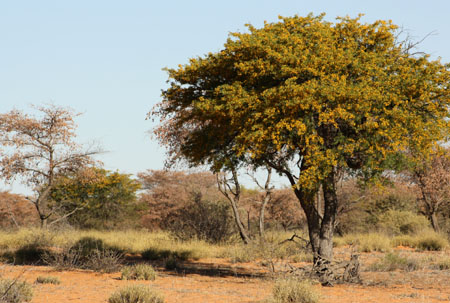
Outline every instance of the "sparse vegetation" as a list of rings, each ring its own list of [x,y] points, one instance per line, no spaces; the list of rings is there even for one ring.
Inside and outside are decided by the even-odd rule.
[[[132,285],[121,289],[116,292],[108,299],[108,303],[164,303],[164,297],[158,292],[152,289],[147,286],[141,285]]]
[[[378,262],[375,263],[370,266],[370,270],[375,271],[391,271],[398,270],[413,271],[419,269],[420,265],[418,260],[405,257],[398,254],[392,253],[388,253]]]
[[[18,280],[2,279],[0,281],[0,303],[15,303],[30,302],[32,298],[33,294],[31,285],[26,282]]]
[[[155,270],[151,265],[145,264],[134,264],[136,265],[128,266],[122,268],[121,279],[124,280],[155,280],[157,276],[157,274]]]
[[[267,302],[274,303],[318,303],[320,298],[319,293],[315,290],[310,281],[306,280],[298,280],[294,278],[289,278],[287,279],[283,279],[276,281],[273,290],[273,297]]]
[[[41,284],[52,284],[57,285],[61,283],[60,279],[58,277],[48,276],[38,276],[36,280],[36,283]]]

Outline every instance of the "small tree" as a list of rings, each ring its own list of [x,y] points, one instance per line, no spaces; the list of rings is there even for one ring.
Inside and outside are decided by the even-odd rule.
[[[138,202],[137,195],[137,191],[141,188],[141,184],[137,181],[132,179],[129,175],[94,167],[88,167],[71,174],[65,176],[61,176],[55,180],[50,196],[51,200],[50,205],[53,205],[62,211],[62,214],[73,213],[68,219],[69,223],[80,228],[101,228],[122,227],[127,224],[135,227],[137,219],[143,210],[143,205]]]
[[[49,196],[54,184],[55,179],[63,175],[74,172],[92,162],[91,156],[99,152],[95,150],[83,150],[74,140],[76,126],[73,119],[77,114],[70,109],[52,105],[45,107],[34,107],[40,112],[41,117],[32,116],[17,110],[13,110],[4,114],[0,114],[0,146],[4,148],[0,153],[0,177],[8,182],[18,179],[34,191],[36,196],[28,198],[35,207],[39,215],[42,228],[53,223],[49,221],[58,209],[49,205]],[[66,216],[71,215],[67,212]]]
[[[439,222],[438,218],[441,211],[450,205],[450,149],[445,149],[436,153],[430,158],[426,158],[420,163],[415,166],[408,174],[412,182],[416,185],[419,194],[418,199],[420,212],[427,217],[435,231],[439,232],[440,230]]]

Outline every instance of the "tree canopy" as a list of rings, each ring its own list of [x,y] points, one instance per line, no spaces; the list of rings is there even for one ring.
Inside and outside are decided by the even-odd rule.
[[[345,171],[367,178],[379,176],[385,169],[394,169],[408,158],[405,153],[426,155],[448,136],[450,125],[449,107],[450,99],[450,65],[431,59],[428,54],[413,53],[415,42],[399,40],[399,28],[391,22],[382,20],[371,23],[362,23],[360,18],[337,18],[336,22],[325,21],[324,14],[281,18],[277,23],[265,23],[261,29],[248,24],[248,32],[232,33],[220,51],[191,59],[188,63],[169,70],[169,87],[162,92],[162,100],[151,113],[161,120],[154,132],[159,141],[168,148],[169,164],[181,159],[192,165],[208,164],[215,171],[233,169],[239,165],[268,166],[287,177],[307,217],[311,245],[315,254],[315,262],[329,262],[332,258],[332,239],[338,204],[336,185],[340,172]],[[314,197],[319,191],[323,193],[324,205],[322,214],[314,204]]]
[[[367,172],[375,172],[383,169],[389,156],[398,154],[408,148],[427,150],[445,135],[449,125],[444,118],[448,117],[449,87],[450,79],[449,66],[422,56],[409,54],[406,43],[397,42],[397,27],[390,22],[378,21],[371,24],[362,24],[359,18],[339,18],[336,23],[324,21],[323,15],[302,17],[281,18],[279,23],[267,23],[260,30],[248,24],[249,33],[232,33],[221,51],[193,59],[187,64],[168,70],[170,87],[163,91],[163,100],[153,112],[162,119],[160,126],[155,132],[158,138],[168,149],[172,160],[182,157],[192,164],[208,163],[217,168],[222,167],[231,156],[256,162],[272,162],[278,164],[287,159],[302,157],[302,172],[298,181],[300,186],[312,186],[322,179],[336,166],[363,169]]]

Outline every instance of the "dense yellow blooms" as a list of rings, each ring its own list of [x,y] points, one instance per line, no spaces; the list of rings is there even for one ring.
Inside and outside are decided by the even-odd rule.
[[[280,18],[279,23],[266,23],[260,30],[248,24],[249,33],[232,33],[221,51],[190,60],[188,65],[181,65],[176,69],[168,69],[170,87],[163,92],[163,100],[152,113],[161,118],[161,124],[155,131],[156,136],[168,149],[172,160],[182,158],[194,165],[207,162],[215,169],[221,168],[229,160],[256,164],[289,162],[300,156],[303,160],[303,168],[297,186],[313,187],[335,167],[348,168],[371,174],[393,166],[407,149],[426,154],[440,140],[446,139],[449,130],[448,109],[450,98],[450,67],[425,56],[412,56],[403,45],[395,40],[396,26],[389,21],[378,21],[372,24],[361,24],[359,18],[339,18],[336,23],[323,21],[323,15],[302,17]]]

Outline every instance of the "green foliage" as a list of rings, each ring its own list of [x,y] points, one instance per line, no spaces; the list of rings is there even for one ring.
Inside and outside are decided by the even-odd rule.
[[[76,210],[68,219],[69,223],[80,228],[123,228],[127,225],[133,227],[138,216],[139,211],[143,209],[141,205],[137,201],[137,192],[140,188],[140,184],[135,180],[131,179],[130,175],[113,172],[98,168],[85,168],[71,175],[64,176],[59,178],[53,188],[51,194],[52,202],[63,209],[63,213],[67,213]]]
[[[302,156],[302,171],[297,185],[313,190],[336,166],[353,170],[367,177],[379,174],[387,167],[396,168],[403,160],[402,152],[408,147],[416,151],[426,153],[448,133],[449,125],[447,107],[450,101],[450,75],[449,66],[430,59],[428,55],[416,56],[411,54],[395,41],[397,26],[388,21],[377,21],[371,24],[361,24],[360,18],[340,17],[335,23],[324,21],[324,15],[317,16],[309,15],[305,17],[280,17],[280,23],[267,23],[259,29],[249,25],[247,33],[233,33],[219,52],[192,59],[187,64],[168,70],[170,87],[163,91],[163,100],[152,113],[161,119],[161,124],[155,131],[156,136],[168,149],[170,160],[184,159],[193,165],[208,163],[216,170],[227,166],[230,161],[260,165],[267,161],[283,164],[283,160],[291,160],[296,156]]]
[[[0,302],[5,303],[15,303],[30,302],[32,298],[33,294],[31,285],[24,281],[6,279],[2,279],[0,282]]]
[[[417,260],[401,256],[397,254],[391,253],[387,253],[383,259],[375,263],[370,266],[370,270],[375,271],[391,271],[398,270],[413,271],[419,269],[419,264]]]
[[[121,278],[123,280],[155,280],[157,276],[156,272],[152,266],[147,264],[136,264],[131,266],[127,266],[122,269]]]
[[[429,221],[423,216],[407,211],[389,210],[378,217],[378,221],[377,225],[382,231],[388,234],[394,235],[409,234],[415,234],[422,231],[430,228]]]
[[[320,298],[318,293],[311,284],[311,282],[307,280],[297,280],[293,278],[283,279],[276,281],[273,290],[273,298],[270,299],[269,302],[274,303],[318,303]]]
[[[146,286],[142,285],[132,285],[121,289],[117,291],[108,299],[108,303],[164,303],[164,297],[156,291]]]
[[[58,277],[48,276],[38,276],[36,280],[36,283],[41,284],[50,284],[59,285],[61,282],[59,278]]]

